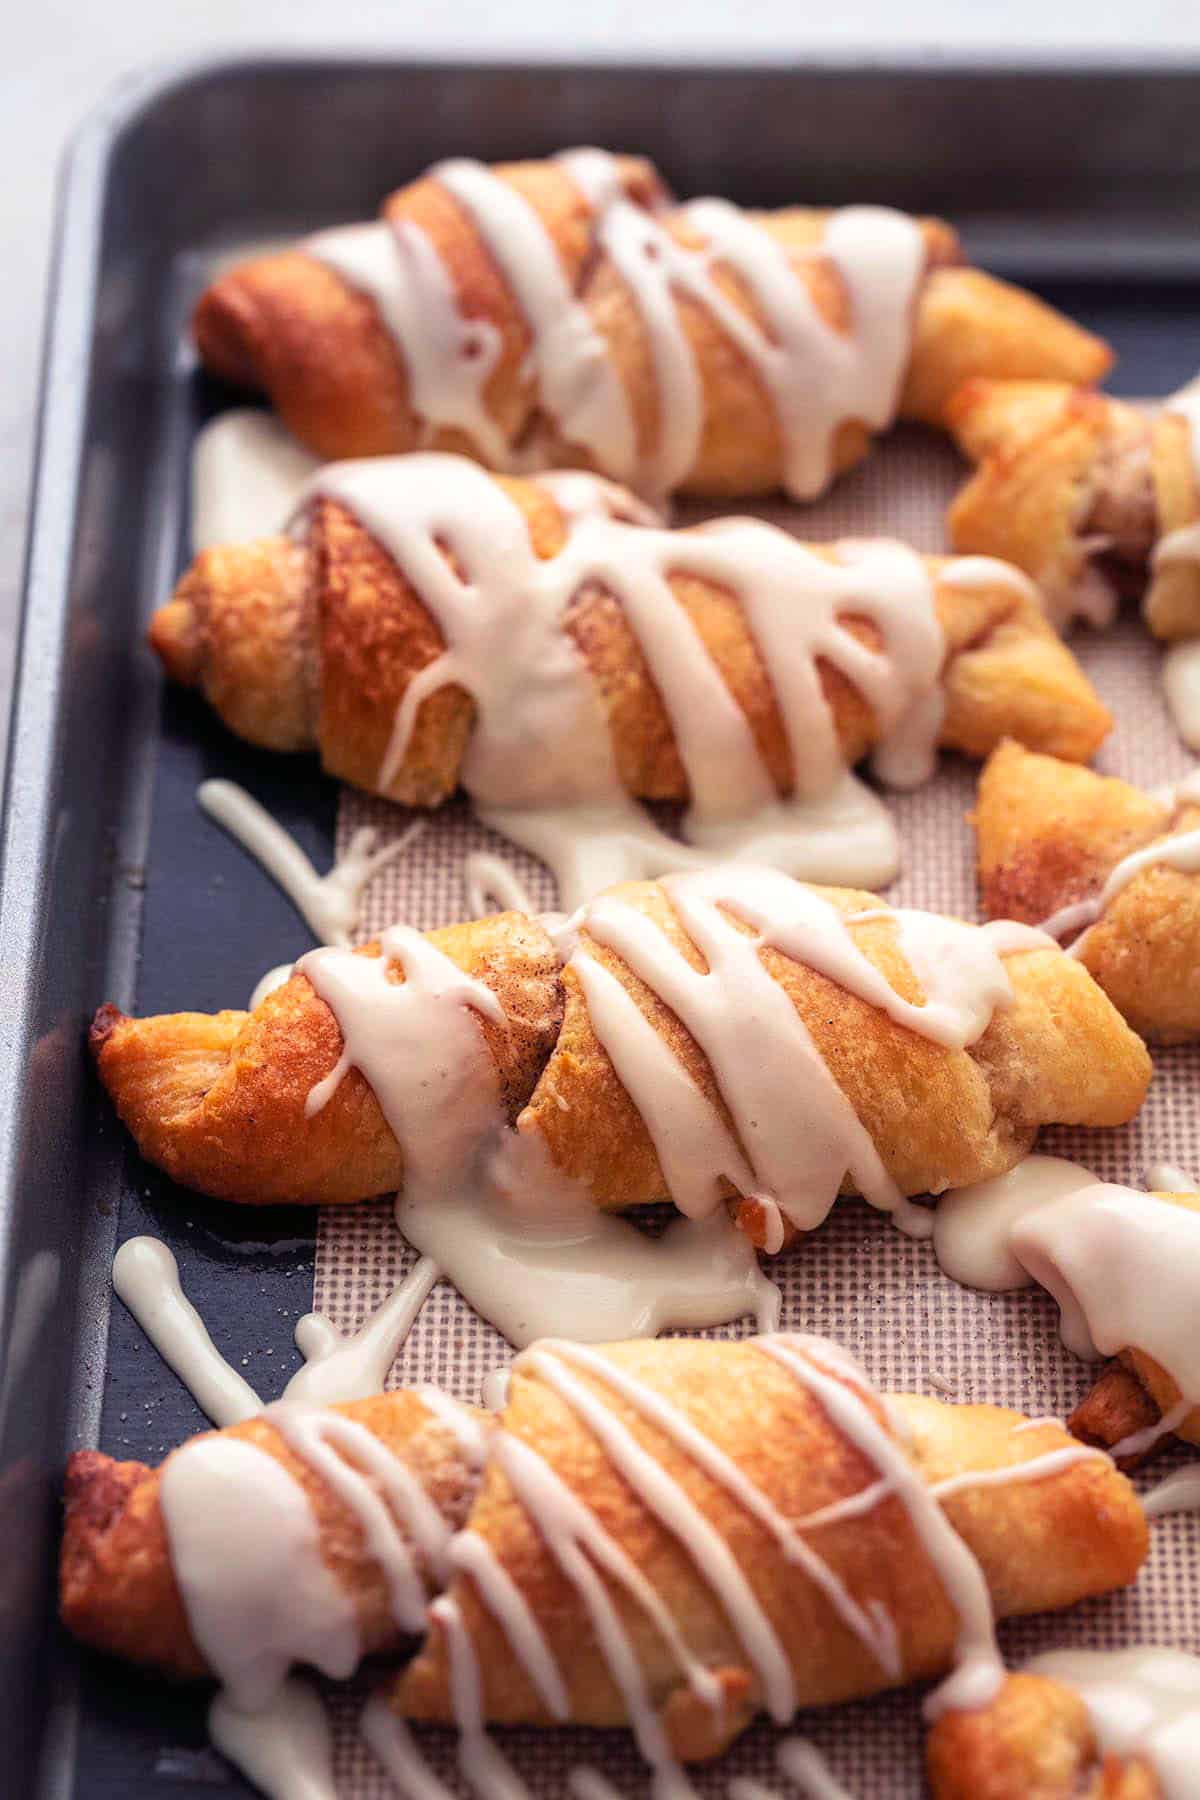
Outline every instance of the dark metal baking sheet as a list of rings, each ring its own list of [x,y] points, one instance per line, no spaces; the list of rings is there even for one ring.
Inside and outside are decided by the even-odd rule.
[[[854,65],[831,58],[769,68],[490,66],[264,58],[195,66],[124,88],[82,131],[65,174],[52,297],[20,670],[8,773],[0,945],[0,1793],[173,1800],[184,1790],[247,1792],[204,1747],[201,1699],[75,1654],[53,1623],[53,1570],[62,1461],[80,1443],[152,1461],[203,1421],[108,1291],[113,1244],[143,1228],[166,1236],[220,1345],[272,1394],[294,1359],[290,1329],[311,1298],[312,1215],[301,1210],[243,1213],[183,1193],[138,1161],[96,1091],[83,1054],[84,1022],[104,998],[146,1011],[241,1004],[262,969],[307,946],[306,931],[271,882],[194,807],[195,784],[210,772],[232,775],[267,802],[317,855],[329,852],[336,793],[311,762],[259,757],[222,735],[199,703],[163,691],[140,628],[184,560],[187,457],[197,425],[227,398],[195,373],[183,327],[207,258],[218,246],[369,214],[382,194],[442,155],[532,156],[584,141],[647,151],[684,195],[716,190],[747,202],[872,199],[954,218],[979,261],[1031,284],[1112,340],[1122,355],[1114,385],[1125,393],[1166,392],[1200,367],[1200,67],[1173,65]]]

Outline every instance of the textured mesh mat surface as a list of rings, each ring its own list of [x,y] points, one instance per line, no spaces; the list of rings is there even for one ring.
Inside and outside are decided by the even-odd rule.
[[[783,1289],[783,1328],[819,1332],[849,1345],[879,1386],[1012,1405],[1033,1414],[1065,1414],[1089,1386],[1089,1369],[1063,1350],[1056,1333],[1056,1308],[1039,1292],[990,1297],[961,1289],[940,1274],[930,1247],[907,1240],[862,1202],[842,1200],[822,1229],[776,1261],[771,1271]],[[1001,1627],[1010,1662],[1062,1643],[1110,1647],[1146,1640],[1200,1649],[1200,1535],[1194,1518],[1184,1515],[1156,1522],[1151,1557],[1135,1589],[1073,1610]],[[755,509],[807,537],[896,535],[925,550],[941,550],[943,510],[963,472],[957,457],[941,440],[904,430],[876,449],[869,462],[817,507]],[[1178,778],[1194,765],[1169,723],[1158,685],[1160,653],[1132,613],[1107,635],[1078,632],[1073,645],[1118,722],[1098,765],[1148,787]],[[540,866],[480,827],[457,801],[433,818],[408,853],[383,873],[369,894],[363,935],[400,918],[424,930],[466,916],[462,867],[467,854],[484,847],[504,853],[541,903],[554,904],[554,886]],[[903,846],[903,871],[889,899],[970,918],[978,916],[967,813],[974,795],[975,767],[946,757],[934,781],[915,793],[892,797]],[[1148,1162],[1161,1158],[1200,1171],[1200,1127],[1196,1116],[1200,1046],[1158,1052],[1151,1096],[1137,1121],[1119,1132],[1065,1130],[1043,1133],[1040,1148],[1080,1159],[1105,1179],[1139,1186]],[[859,1800],[921,1793],[919,1694],[911,1689],[869,1702],[800,1716],[796,1726],[825,1749],[836,1775]],[[389,1202],[321,1214],[314,1303],[351,1330],[403,1274],[413,1258],[396,1233]],[[443,1282],[431,1294],[392,1373],[394,1385],[427,1379],[475,1401],[485,1372],[512,1356],[505,1342]],[[567,1770],[582,1760],[597,1764],[632,1797],[647,1793],[644,1770],[627,1734],[528,1731],[498,1734],[536,1795],[564,1795]],[[356,1736],[357,1705],[345,1696],[336,1702],[340,1787],[347,1800],[372,1800],[394,1792]],[[773,1775],[776,1732],[763,1725],[746,1736],[720,1764],[695,1776],[700,1793],[720,1797],[735,1774]],[[410,821],[404,810],[345,791],[339,812],[339,848],[365,822],[395,837]],[[451,1733],[426,1731],[421,1742],[445,1779],[454,1787]],[[1143,1480],[1150,1486],[1183,1457],[1172,1451]],[[701,515],[699,508],[678,509],[677,524]],[[752,1327],[745,1321],[714,1335],[740,1335]]]

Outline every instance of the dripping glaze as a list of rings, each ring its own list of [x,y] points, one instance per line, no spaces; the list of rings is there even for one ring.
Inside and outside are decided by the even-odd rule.
[[[928,1235],[932,1216],[903,1197],[882,1164],[872,1141],[821,1057],[792,1001],[760,960],[765,946],[817,971],[926,1038],[953,1048],[972,1044],[1013,995],[1003,956],[1046,946],[1041,936],[1006,925],[996,932],[923,913],[883,908],[845,918],[823,897],[775,871],[731,865],[662,882],[677,919],[705,961],[697,971],[654,921],[614,896],[602,896],[555,932],[583,989],[593,1029],[649,1131],[672,1200],[688,1217],[703,1217],[719,1203],[723,1178],[773,1216],[806,1231],[823,1222],[848,1171],[863,1197],[913,1235]],[[594,953],[595,944],[613,951],[674,1013],[700,1047],[733,1123],[734,1131],[622,985]],[[889,924],[926,993],[924,1004],[906,1002],[862,951],[849,927],[877,922]],[[773,1046],[770,1057],[760,1054],[764,1032]],[[739,931],[730,914],[753,931]]]
[[[802,257],[786,251],[756,217],[719,200],[698,200],[665,218],[626,197],[615,158],[592,148],[557,157],[593,212],[596,246],[620,274],[645,338],[656,391],[657,431],[648,450],[639,441],[630,396],[588,308],[571,288],[555,245],[540,217],[518,192],[481,163],[456,158],[429,171],[465,212],[515,300],[531,338],[527,369],[536,382],[536,405],[556,436],[605,473],[658,494],[682,485],[698,459],[704,422],[702,374],[677,299],[702,307],[753,371],[773,411],[782,447],[782,486],[794,498],[813,498],[832,480],[837,429],[848,418],[878,430],[892,422],[911,349],[914,309],[926,252],[917,222],[886,208],[850,207],[832,213],[819,243]],[[486,392],[501,346],[494,326],[463,314],[450,272],[428,235],[407,219],[322,232],[304,247],[374,301],[406,365],[412,407],[424,425],[426,444],[444,430],[461,430],[491,467],[512,469],[522,461],[489,410]],[[844,333],[826,323],[804,276],[816,261],[831,267],[844,295],[849,324]],[[722,271],[751,297],[757,317],[731,298]]]
[[[328,1103],[348,1069],[357,1068],[368,1082],[405,1156],[405,1187],[396,1204],[401,1232],[514,1344],[525,1344],[552,1328],[597,1340],[728,1322],[750,1312],[762,1328],[778,1322],[779,1291],[760,1271],[753,1248],[723,1210],[702,1222],[680,1221],[656,1241],[627,1221],[605,1215],[554,1172],[535,1144],[508,1134],[500,1100],[497,1072],[478,1021],[504,1026],[505,1014],[494,994],[408,927],[394,927],[382,934],[380,958],[363,957],[336,949],[311,952],[298,966],[333,1012],[344,1043],[339,1062],[307,1097],[310,1114]],[[406,973],[402,984],[387,977],[392,962]]]
[[[1200,1212],[1153,1195],[1103,1183],[1066,1194],[1018,1221],[1010,1234],[1013,1256],[1060,1305],[1062,1338],[1069,1349],[1082,1357],[1112,1356],[1133,1348],[1155,1361],[1179,1388],[1180,1398],[1156,1423],[1113,1446],[1114,1456],[1136,1454],[1183,1423],[1200,1398],[1200,1347],[1195,1329],[1195,1296],[1200,1290]]]
[[[266,1404],[217,1349],[199,1313],[183,1293],[176,1261],[167,1245],[150,1236],[138,1236],[121,1245],[113,1262],[113,1287],[154,1346],[208,1417],[218,1426],[234,1425],[263,1411]],[[352,1335],[344,1337],[324,1314],[312,1312],[298,1320],[294,1338],[304,1360],[283,1391],[284,1402],[326,1406],[369,1396],[382,1390],[395,1359],[440,1272],[427,1258],[420,1258],[407,1275]]]
[[[266,1794],[281,1800],[334,1800],[330,1736],[322,1702],[307,1682],[287,1675],[293,1663],[306,1663],[335,1679],[348,1679],[362,1656],[353,1603],[323,1562],[316,1519],[305,1491],[273,1457],[249,1443],[211,1436],[192,1440],[166,1462],[159,1494],[172,1563],[193,1636],[221,1685],[209,1711],[212,1742]],[[324,1481],[356,1518],[388,1581],[396,1620],[409,1633],[423,1628],[426,1593],[421,1568],[443,1576],[452,1530],[401,1457],[356,1422],[326,1409],[380,1391],[398,1350],[438,1272],[424,1259],[350,1338],[342,1338],[322,1314],[306,1314],[295,1331],[306,1362],[286,1386],[282,1400],[267,1408],[224,1360],[180,1288],[174,1258],[151,1238],[123,1245],[114,1274],[118,1289],[154,1342],[218,1425],[264,1413],[297,1457]],[[470,1467],[480,1467],[487,1446],[470,1411],[432,1388],[416,1390],[430,1416],[451,1435]]]
[[[320,460],[297,443],[273,415],[259,409],[237,408],[219,414],[199,432],[193,453],[191,479],[191,544],[194,557],[209,548],[249,541],[284,531],[295,505],[320,466]]]
[[[1200,752],[1200,637],[1172,643],[1166,651],[1163,661],[1163,681],[1168,708],[1179,734],[1189,749]]]
[[[1193,1466],[1176,1471],[1141,1497],[1144,1510],[1148,1518],[1155,1518],[1182,1511],[1200,1511],[1200,1468]]]
[[[955,1668],[926,1705],[931,1717],[947,1708],[985,1706],[997,1691],[1005,1671],[995,1639],[991,1600],[982,1570],[943,1512],[937,1496],[967,1485],[1044,1479],[1073,1462],[1104,1453],[1073,1445],[1005,1468],[974,1472],[927,1489],[889,1429],[875,1418],[870,1387],[858,1366],[838,1346],[813,1338],[770,1336],[750,1341],[812,1394],[831,1422],[875,1467],[876,1476],[859,1492],[798,1521],[790,1520],[724,1450],[676,1405],[600,1351],[565,1342],[543,1341],[518,1355],[513,1369],[549,1385],[600,1443],[614,1469],[684,1549],[739,1638],[749,1667],[755,1669],[770,1717],[783,1724],[797,1708],[795,1678],[784,1646],[741,1568],[686,1488],[629,1428],[605,1395],[609,1391],[659,1431],[761,1523],[816,1585],[893,1681],[902,1673],[896,1625],[882,1606],[866,1611],[803,1534],[835,1517],[862,1514],[887,1497],[898,1497],[959,1617]],[[611,1599],[610,1587],[620,1589],[670,1647],[682,1677],[702,1705],[719,1708],[722,1697],[710,1671],[690,1653],[660,1595],[641,1569],[538,1451],[506,1430],[502,1419],[490,1451],[549,1552],[580,1599],[661,1800],[694,1800],[694,1790],[671,1750],[630,1635]],[[468,1524],[451,1545],[451,1561],[469,1574],[551,1718],[569,1719],[567,1680],[540,1626],[489,1546]],[[525,1791],[487,1736],[483,1722],[482,1679],[472,1639],[454,1599],[444,1596],[430,1609],[444,1632],[461,1768],[476,1795]],[[443,1792],[420,1784],[416,1746],[406,1729],[376,1716],[368,1732],[377,1752],[417,1796]],[[569,1786],[578,1800],[604,1800],[613,1790],[595,1770],[577,1770]],[[780,1756],[786,1774],[822,1793],[813,1759],[800,1749]]]
[[[782,1246],[786,1225],[813,1230],[833,1205],[848,1170],[869,1201],[917,1236],[929,1233],[930,1215],[902,1195],[813,1043],[796,1008],[760,960],[765,946],[812,967],[914,1031],[952,1048],[973,1043],[1013,995],[1003,957],[1048,944],[1039,934],[1011,925],[975,927],[921,913],[880,908],[845,920],[827,900],[776,872],[738,865],[666,879],[664,886],[677,918],[706,961],[697,972],[654,921],[610,895],[550,930],[585,992],[593,1029],[650,1132],[670,1197],[685,1217],[656,1243],[627,1222],[599,1214],[587,1193],[556,1170],[537,1126],[507,1128],[481,1020],[503,1027],[504,1014],[493,993],[406,926],[384,934],[378,959],[332,950],[313,952],[299,965],[335,1015],[344,1046],[337,1063],[307,1097],[310,1114],[326,1104],[350,1067],[362,1071],[406,1156],[405,1183],[396,1214],[405,1236],[445,1270],[468,1299],[519,1345],[553,1329],[593,1341],[680,1325],[713,1324],[751,1310],[763,1327],[777,1317],[778,1295],[727,1218],[725,1183],[759,1205],[769,1249]],[[680,1019],[707,1060],[734,1128],[596,954],[598,945],[613,949]],[[859,948],[850,925],[889,926],[926,991],[923,1005],[904,1000]],[[747,1031],[771,1039],[772,1056],[747,1055]],[[393,961],[406,973],[403,984],[388,978]]]
[[[208,1715],[212,1739],[250,1778],[280,1800],[332,1800],[328,1725],[319,1699],[305,1683],[288,1677],[297,1662],[337,1680],[347,1680],[362,1659],[363,1647],[354,1601],[323,1560],[319,1522],[306,1491],[276,1458],[246,1441],[210,1435],[193,1440],[167,1459],[158,1491],[171,1562],[193,1639],[221,1685]],[[427,1602],[426,1573],[443,1580],[453,1530],[406,1462],[355,1420],[310,1404],[278,1403],[264,1412],[289,1448],[356,1519],[370,1553],[384,1574],[397,1627],[409,1634],[423,1630]],[[428,1408],[478,1467],[484,1453],[483,1439],[470,1415],[440,1394]]]
[[[1200,1765],[1200,1658],[1181,1650],[1146,1646],[1118,1651],[1062,1650],[1042,1654],[1026,1665],[1029,1670],[1072,1686],[1082,1696],[1103,1751],[1142,1756],[1150,1763],[1161,1784],[1164,1800],[1196,1800]]]
[[[370,826],[356,829],[345,851],[321,877],[297,842],[260,803],[233,781],[212,779],[199,784],[196,797],[200,807],[248,851],[277,883],[323,945],[348,946],[358,925],[364,892],[377,875],[408,849],[425,828],[424,821],[413,823],[398,839],[377,848],[378,833]]]
[[[483,821],[552,866],[567,907],[615,882],[730,855],[773,863],[794,874],[868,887],[884,886],[899,865],[895,829],[883,805],[845,766],[818,664],[837,668],[866,699],[879,726],[875,766],[892,785],[913,786],[931,773],[943,702],[940,678],[945,649],[928,570],[917,553],[887,542],[838,545],[834,561],[815,554],[786,532],[755,519],[725,519],[691,531],[670,533],[590,514],[571,524],[564,547],[552,558],[535,555],[520,509],[479,467],[461,458],[431,454],[330,465],[310,490],[345,505],[400,566],[437,623],[446,649],[408,682],[377,779],[386,794],[402,766],[422,702],[449,683],[469,691],[477,712],[460,777]],[[666,835],[621,785],[602,698],[585,660],[564,624],[573,597],[590,582],[615,595],[666,709],[691,796],[680,841]],[[694,575],[737,595],[784,721],[793,769],[792,794],[780,797],[744,715],[669,582],[673,575]],[[882,647],[871,651],[844,624],[850,611],[876,627]],[[992,579],[1012,583],[1012,572],[995,562]]]
[[[1018,1220],[1062,1195],[1096,1185],[1099,1177],[1082,1165],[1054,1156],[1030,1154],[1004,1174],[941,1195],[935,1214],[932,1235],[933,1249],[943,1273],[962,1285],[989,1292],[1002,1292],[1032,1284],[1032,1277],[1014,1255],[1010,1245],[1011,1230]]]

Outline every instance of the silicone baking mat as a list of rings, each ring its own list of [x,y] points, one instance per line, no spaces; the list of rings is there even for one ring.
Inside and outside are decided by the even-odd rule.
[[[823,1227],[771,1265],[783,1293],[783,1327],[828,1335],[851,1347],[880,1387],[1007,1404],[1037,1415],[1067,1413],[1090,1383],[1089,1369],[1060,1346],[1055,1307],[1040,1291],[990,1297],[961,1289],[939,1273],[930,1245],[909,1241],[862,1202],[842,1200]],[[1195,1517],[1181,1515],[1156,1522],[1150,1559],[1135,1588],[1059,1615],[1015,1622],[1001,1629],[1010,1663],[1056,1645],[1200,1644],[1200,1534]],[[896,433],[826,501],[810,509],[778,505],[755,509],[807,538],[892,534],[926,550],[942,550],[944,509],[963,473],[957,455],[945,443],[915,429]],[[1171,727],[1159,689],[1160,652],[1131,611],[1105,635],[1079,630],[1073,645],[1118,723],[1097,761],[1102,769],[1149,787],[1178,778],[1194,765]],[[458,801],[432,818],[412,847],[371,888],[363,936],[399,918],[425,929],[466,916],[463,859],[482,847],[505,854],[540,903],[554,904],[554,885],[540,866],[478,825]],[[891,799],[902,837],[903,869],[888,898],[970,918],[978,916],[968,814],[974,794],[975,766],[948,756],[926,788]],[[1163,1158],[1200,1172],[1200,1136],[1194,1099],[1200,1090],[1200,1045],[1158,1052],[1149,1101],[1130,1127],[1116,1131],[1046,1131],[1039,1147],[1084,1161],[1102,1178],[1139,1186],[1149,1162]],[[921,1793],[920,1693],[913,1688],[854,1706],[799,1715],[795,1726],[825,1750],[836,1775],[859,1800]],[[409,1267],[413,1256],[396,1233],[389,1202],[353,1209],[327,1209],[320,1215],[314,1301],[344,1329],[353,1329]],[[465,1399],[478,1400],[482,1377],[513,1353],[444,1281],[432,1292],[392,1373],[393,1384],[429,1379]],[[537,1795],[563,1795],[568,1770],[580,1761],[598,1764],[632,1798],[647,1793],[646,1775],[628,1734],[529,1731],[497,1734]],[[775,1730],[761,1725],[694,1782],[704,1796],[723,1796],[733,1775],[771,1777],[781,1793],[793,1791],[774,1771]],[[356,1705],[337,1702],[340,1783],[347,1800],[380,1800],[394,1791],[356,1737]],[[346,791],[339,807],[338,844],[365,822],[394,838],[411,820],[401,809]],[[454,1786],[453,1734],[427,1730],[421,1742],[444,1779]],[[1173,1465],[1169,1454],[1142,1480],[1152,1484]],[[747,1319],[713,1335],[741,1335],[753,1328]],[[677,524],[702,515],[699,508],[678,508]]]

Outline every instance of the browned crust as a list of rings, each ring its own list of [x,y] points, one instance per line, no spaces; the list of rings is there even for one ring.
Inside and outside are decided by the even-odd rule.
[[[1108,345],[1029,293],[976,269],[936,268],[926,279],[918,306],[911,362],[901,405],[902,415],[934,425],[945,426],[950,401],[966,380],[1021,381],[1052,380],[1081,385],[1100,381],[1115,360]]]
[[[193,1641],[173,1571],[159,1495],[161,1471],[136,1462],[117,1462],[93,1450],[76,1452],[68,1462],[59,1582],[60,1611],[64,1624],[83,1643],[180,1678],[198,1678],[207,1672],[203,1657]],[[402,1639],[394,1620],[387,1575],[368,1551],[360,1523],[307,1464],[293,1453],[265,1414],[220,1434],[253,1444],[282,1465],[307,1493],[319,1530],[323,1557],[334,1578],[354,1602],[365,1655],[396,1648]],[[453,1527],[464,1523],[477,1481],[454,1437],[413,1391],[397,1391],[333,1408],[366,1428],[406,1463]],[[479,1413],[477,1423],[486,1427],[490,1415]]]
[[[332,1012],[299,973],[263,1001],[255,1012],[184,1013],[143,1020],[128,1019],[108,1005],[100,1009],[93,1027],[92,1049],[100,1077],[144,1155],[180,1181],[223,1198],[256,1204],[346,1202],[397,1189],[403,1182],[402,1154],[367,1081],[350,1069],[326,1105],[310,1118],[304,1108],[309,1091],[337,1063],[343,1044]],[[558,1034],[562,1007],[558,960],[540,924],[515,913],[426,934],[453,962],[494,991],[506,1011],[504,1028],[480,1017],[478,1025],[498,1075],[501,1106],[514,1119],[530,1095]],[[403,971],[392,963],[388,978],[402,981]],[[379,956],[377,942],[359,953]]]
[[[1068,1419],[1068,1428],[1079,1441],[1111,1451],[1120,1441],[1158,1424],[1161,1414],[1145,1386],[1120,1360],[1110,1361]],[[1117,1459],[1118,1466],[1127,1473],[1140,1467],[1168,1440],[1164,1439],[1140,1455],[1126,1455]]]
[[[1165,836],[1200,828],[1200,807],[1172,808],[1129,784],[1010,744],[998,747],[981,772],[975,815],[981,895],[986,914],[1039,923],[1064,907],[1096,894],[1113,868],[1128,854]],[[1152,865],[1135,876],[1108,905],[1081,947],[1081,960],[1134,1028],[1161,1041],[1185,1040],[1200,1031],[1200,878],[1167,865]]]
[[[729,1704],[723,1716],[688,1701],[675,1659],[642,1613],[615,1585],[610,1590],[676,1752],[691,1761],[719,1754],[762,1704],[762,1694],[735,1631],[681,1544],[616,1473],[602,1445],[533,1371],[517,1367],[503,1421],[505,1429],[538,1449],[648,1575],[700,1661],[720,1672]],[[831,1424],[822,1406],[793,1376],[746,1343],[680,1339],[611,1346],[603,1352],[676,1406],[790,1519],[858,1491],[877,1476],[876,1466]],[[945,1511],[982,1566],[1000,1616],[1060,1606],[1133,1579],[1146,1551],[1147,1533],[1139,1504],[1123,1477],[1098,1458],[1041,1480],[972,1488],[946,1499]],[[770,1533],[666,1435],[606,1386],[603,1397],[626,1428],[680,1484],[728,1546],[786,1649],[802,1706],[832,1704],[887,1687],[888,1678],[798,1563],[789,1562]],[[825,1526],[815,1547],[861,1605],[881,1601],[896,1622],[904,1680],[935,1673],[950,1661],[958,1621],[901,1502],[892,1498],[861,1516]],[[573,1587],[498,1466],[488,1468],[470,1520],[530,1605],[564,1674],[573,1722],[601,1725],[625,1723],[624,1707]],[[891,1414],[909,1428],[908,1451],[925,1481],[1022,1462],[1068,1442],[1057,1425],[1014,1435],[1020,1416],[994,1407],[954,1407],[909,1396],[890,1396]],[[455,1576],[449,1591],[474,1642],[482,1675],[484,1716],[495,1723],[549,1723],[526,1675],[469,1577]],[[396,1679],[392,1701],[405,1716],[445,1722],[452,1717],[445,1639],[436,1620],[420,1656]]]
[[[1076,964],[1055,951],[1015,957],[1008,964],[1017,997],[968,1051],[950,1051],[907,1030],[833,981],[769,949],[761,959],[792,1000],[831,1072],[875,1142],[889,1173],[905,1193],[939,1192],[1008,1169],[1029,1147],[1038,1126],[1053,1119],[1113,1125],[1137,1110],[1150,1072],[1147,1053]],[[650,1135],[593,1031],[578,980],[569,967],[564,976],[566,1007],[556,1046],[518,1127],[543,1137],[557,1167],[584,1183],[598,1205],[612,1209],[662,1199],[665,1184]],[[725,1110],[711,1067],[680,1021],[613,951],[591,941],[588,951],[617,977],[715,1106]],[[857,944],[900,993],[915,999],[921,992],[897,947],[892,927],[881,921],[850,927]],[[629,884],[614,891],[652,918],[695,968],[702,963],[662,889],[653,884]],[[871,904],[868,895],[826,888],[823,892],[847,915]]]
[[[1152,435],[1152,469],[1154,494],[1160,534],[1164,537],[1171,532],[1195,524],[1200,517],[1200,490],[1188,423],[1180,414],[1164,411],[1155,419]],[[1144,615],[1152,632],[1161,639],[1176,640],[1200,635],[1200,560],[1187,560],[1153,569],[1143,602]]]
[[[1140,409],[1089,388],[1060,382],[969,380],[955,393],[947,409],[947,423],[963,451],[978,466],[949,509],[948,528],[952,545],[962,553],[996,555],[1020,567],[1039,585],[1053,609],[1067,615],[1097,551],[1107,549],[1143,572],[1155,529],[1150,460],[1150,425]]]
[[[405,367],[372,302],[301,249],[252,260],[221,276],[202,297],[193,321],[200,358],[222,378],[265,391],[291,430],[324,457],[369,455],[428,447],[472,451],[458,432],[428,432],[412,410]],[[938,424],[952,390],[967,376],[1049,376],[1081,382],[1098,380],[1112,359],[1105,345],[1033,297],[976,271],[954,268],[960,252],[953,230],[938,220],[922,220],[928,268],[917,305],[913,350],[902,399],[904,415]],[[489,412],[509,444],[532,440],[549,464],[579,458],[578,447],[561,441],[539,406],[534,375],[527,369],[528,325],[470,217],[432,174],[389,197],[384,216],[421,226],[442,257],[464,317],[486,321],[498,334],[501,349],[484,393]],[[658,437],[660,400],[645,326],[620,274],[595,243],[591,208],[562,166],[551,161],[498,165],[495,172],[528,200],[545,223],[569,282],[587,307],[629,395],[643,456]],[[701,445],[684,490],[716,497],[771,492],[782,480],[782,448],[772,406],[744,353],[703,306],[682,294],[676,301],[682,326],[697,355],[705,411]],[[848,329],[844,288],[832,264],[815,253],[828,215],[819,209],[793,208],[757,217],[789,257],[822,314],[835,329]],[[664,192],[652,167],[639,158],[621,158],[625,190],[638,205],[659,206]],[[835,469],[846,468],[865,452],[869,435],[859,421],[846,420],[832,446]],[[756,301],[732,270],[718,263],[714,276],[727,297],[754,318]],[[667,227],[687,243],[690,230],[682,214]]]
[[[933,1800],[1162,1800],[1162,1788],[1153,1770],[1143,1758],[1104,1754],[1099,1745],[1083,1700],[1073,1689],[1042,1675],[1021,1673],[1008,1676],[995,1700],[988,1707],[948,1712],[932,1727],[927,1742],[927,1765]]]
[[[316,744],[330,773],[377,793],[398,707],[410,683],[445,647],[435,620],[393,560],[344,506],[324,499],[313,510],[305,552],[278,539],[203,555],[153,621],[150,637],[172,676],[199,684],[226,723],[255,742],[282,749]],[[993,585],[957,588],[945,559],[929,558],[935,605],[946,643],[942,744],[972,755],[986,754],[1005,735],[1058,755],[1084,760],[1093,755],[1112,721],[1077,663],[1047,624],[1035,600],[999,572]],[[616,597],[594,583],[576,594],[564,623],[594,677],[607,716],[619,774],[627,792],[642,799],[684,800],[688,786],[668,713]],[[672,590],[747,719],[767,769],[781,794],[793,787],[792,757],[771,682],[736,595],[708,581],[680,572],[669,577]],[[436,805],[456,787],[474,721],[474,703],[459,686],[449,685],[428,696],[418,709],[405,755],[385,793],[407,804]],[[818,670],[845,760],[854,765],[878,739],[878,726],[864,697],[838,670],[821,660]],[[536,482],[502,481],[502,487],[524,518],[535,555],[546,559],[561,549],[567,528],[556,503]],[[851,634],[875,647],[879,636],[848,600],[844,617]],[[814,553],[835,559],[837,546],[815,545]],[[296,593],[297,570],[303,568],[308,586]]]
[[[936,1192],[1001,1172],[1025,1153],[1041,1123],[1120,1124],[1138,1110],[1149,1078],[1149,1057],[1083,968],[1054,949],[1015,956],[1008,961],[1016,997],[969,1051],[952,1051],[919,1036],[804,965],[764,949],[762,960],[794,1002],[824,1059],[877,1144],[889,1172],[906,1193]],[[182,1014],[132,1021],[101,1011],[95,1043],[99,1075],[144,1154],[185,1184],[235,1201],[351,1202],[401,1185],[401,1153],[365,1080],[352,1070],[320,1113],[305,1117],[307,1092],[336,1064],[343,1045],[332,1014],[300,974],[247,1014]],[[584,1182],[596,1205],[615,1209],[668,1197],[651,1139],[592,1029],[574,973],[562,976],[541,926],[519,914],[507,914],[428,934],[454,961],[494,989],[509,1013],[509,1030],[481,1024],[501,1076],[505,1110],[523,1131],[540,1133],[559,1168]],[[678,1020],[613,953],[594,944],[593,951],[628,989],[704,1091],[721,1104],[709,1064]],[[885,920],[850,927],[857,943],[900,992],[913,999],[921,993]],[[659,883],[637,883],[615,891],[656,921],[694,965],[699,959]],[[847,890],[823,890],[845,914],[873,906],[875,897]]]

